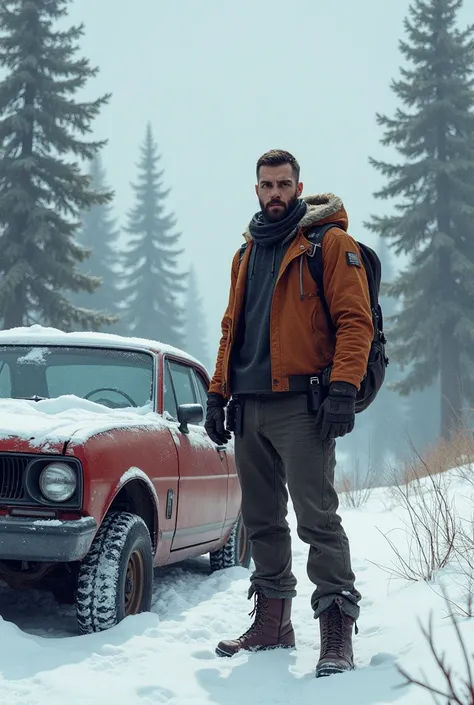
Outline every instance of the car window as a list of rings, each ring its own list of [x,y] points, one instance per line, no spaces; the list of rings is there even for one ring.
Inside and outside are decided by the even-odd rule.
[[[173,419],[177,419],[177,406],[173,388],[172,386],[169,368],[169,364],[167,360],[164,361],[163,378],[163,412],[169,414]]]
[[[205,420],[207,405],[207,396],[208,388],[200,374],[196,371],[194,371],[194,377],[196,381],[196,385],[198,390],[199,398],[198,402],[203,406],[204,414],[204,418]]]
[[[14,398],[40,396],[48,398],[55,398],[67,395],[74,395],[113,408],[120,408],[132,406],[142,407],[150,403],[153,397],[154,360],[152,354],[132,350],[79,346],[30,346],[6,345],[0,347],[0,398]]]
[[[169,365],[178,406],[184,404],[198,403],[192,378],[192,368],[170,360]]]
[[[57,361],[46,368],[46,378],[50,397],[57,397],[66,392],[84,398],[88,398],[92,401],[115,407],[121,407],[135,405],[142,406],[150,401],[152,392],[152,359],[148,356],[120,352],[115,358],[110,356],[108,360],[100,360],[98,365],[91,357],[84,356],[76,361],[67,354],[61,361],[57,355]]]

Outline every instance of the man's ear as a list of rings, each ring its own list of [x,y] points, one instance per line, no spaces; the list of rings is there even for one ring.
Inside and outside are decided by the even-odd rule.
[[[297,195],[298,199],[300,197],[303,190],[303,182],[299,182],[297,188]]]

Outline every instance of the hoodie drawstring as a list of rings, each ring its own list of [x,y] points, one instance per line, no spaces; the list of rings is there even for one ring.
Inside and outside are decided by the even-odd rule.
[[[275,273],[276,255],[276,244],[273,248],[273,252],[272,265],[271,272],[273,278]]]
[[[253,277],[255,272],[256,264],[257,250],[258,246],[259,245],[255,244],[251,252],[251,260],[250,279],[254,278]]]

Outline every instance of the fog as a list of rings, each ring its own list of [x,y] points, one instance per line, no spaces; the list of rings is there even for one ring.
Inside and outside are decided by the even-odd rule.
[[[369,162],[370,157],[397,165],[402,158],[398,152],[381,144],[386,134],[377,124],[377,114],[393,115],[404,106],[391,88],[407,61],[400,51],[400,41],[406,39],[404,23],[410,8],[409,0],[395,2],[335,0],[331,3],[302,0],[296,4],[246,0],[234,5],[216,0],[173,0],[140,0],[121,4],[114,0],[70,0],[61,26],[85,25],[73,60],[85,57],[98,71],[73,100],[88,102],[110,93],[110,100],[94,119],[87,139],[107,141],[98,162],[81,164],[85,173],[91,167],[100,188],[102,175],[115,194],[108,208],[95,210],[82,205],[77,241],[93,251],[82,273],[96,273],[104,282],[97,292],[70,298],[76,313],[91,307],[101,322],[100,311],[118,314],[117,333],[141,335],[186,348],[213,372],[220,333],[220,323],[228,299],[231,259],[243,241],[242,234],[259,205],[254,191],[256,162],[263,152],[276,148],[291,151],[300,162],[305,195],[332,192],[342,198],[349,216],[349,234],[375,248],[383,262],[382,281],[387,283],[406,262],[397,258],[363,226],[374,215],[389,215],[398,200],[381,201],[373,195],[388,184]],[[450,426],[439,412],[451,402],[461,411],[463,395],[449,400],[454,382],[443,395],[436,379],[422,394],[411,391],[407,400],[389,389],[356,426],[356,432],[340,443],[340,450],[356,461],[376,448],[375,464],[380,467],[388,453],[399,455],[406,427],[417,445],[437,440],[441,428]],[[151,232],[161,228],[160,245],[148,238],[146,246],[122,254],[137,232],[143,234],[140,216],[128,217],[137,202],[134,188],[139,173],[151,175],[154,143],[158,144],[161,195],[141,205],[141,213],[155,213]],[[439,310],[425,308],[424,319],[431,327],[425,337],[432,350],[432,366],[443,380],[455,354],[439,356],[433,340],[440,340]],[[13,327],[42,315],[54,322],[60,309],[46,315],[40,311],[12,310],[22,296],[8,297],[11,309],[3,311],[3,327]],[[57,285],[57,275],[41,272],[44,282],[74,292],[74,265]],[[468,2],[456,15],[461,29],[474,22],[474,3]],[[6,239],[3,252],[5,274],[15,269],[15,245],[9,252]],[[470,329],[472,323],[468,305],[456,313],[458,328]],[[4,183],[7,202],[11,180],[19,177],[7,159]],[[177,262],[179,274],[173,273],[175,255],[163,256],[163,248],[182,249]],[[148,127],[148,163],[137,169]],[[392,314],[398,302],[384,300],[385,313]],[[145,286],[138,285],[140,264],[146,267]],[[392,383],[401,370],[392,364],[389,375]],[[456,339],[453,330],[440,334],[444,341]],[[465,343],[459,358],[472,359]],[[70,116],[57,114],[50,119],[70,121]],[[163,203],[171,221],[161,219]],[[472,274],[465,259],[465,282]],[[465,399],[474,398],[474,381]],[[5,65],[0,68],[0,80],[7,76]],[[76,205],[94,202],[84,201],[76,194]],[[462,374],[471,377],[469,363]],[[181,241],[172,242],[177,230]]]
[[[342,197],[349,214],[351,235],[371,243],[371,234],[363,231],[363,223],[371,214],[391,207],[374,199],[372,193],[382,185],[380,175],[368,164],[368,156],[391,159],[394,153],[378,144],[382,134],[376,124],[376,112],[392,113],[398,104],[389,87],[402,62],[398,47],[409,2],[405,0],[395,2],[336,0],[330,3],[301,0],[297,3],[243,0],[235,4],[214,0],[172,0],[141,0],[120,4],[113,0],[77,0],[71,5],[66,24],[84,22],[86,31],[80,49],[101,71],[87,84],[87,98],[111,91],[111,101],[94,123],[94,137],[109,139],[103,155],[108,181],[116,193],[114,209],[121,224],[132,201],[131,181],[135,178],[139,147],[149,119],[162,157],[165,186],[172,188],[167,202],[176,215],[185,253],[182,259],[183,269],[194,262],[206,311],[211,358],[217,346],[228,287],[231,257],[242,242],[242,232],[258,206],[254,191],[256,159],[270,147],[291,150],[301,163],[304,194],[331,191]],[[461,18],[473,21],[474,11],[465,6]]]

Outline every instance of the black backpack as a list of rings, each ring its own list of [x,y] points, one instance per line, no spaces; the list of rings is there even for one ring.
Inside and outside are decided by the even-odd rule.
[[[361,253],[363,265],[367,275],[374,330],[374,334],[368,359],[366,374],[361,383],[356,399],[356,414],[364,411],[373,402],[384,382],[386,368],[389,362],[385,352],[386,338],[383,328],[383,313],[379,302],[381,279],[381,262],[375,251],[363,243],[358,242]],[[308,267],[318,289],[318,293],[325,313],[330,331],[335,332],[335,327],[333,323],[323,289],[322,241],[326,232],[333,227],[343,228],[336,223],[330,223],[314,228],[306,234],[307,239],[313,244],[312,252],[308,253]],[[239,264],[244,254],[247,244],[245,243],[240,247]]]

